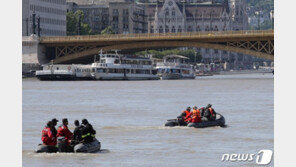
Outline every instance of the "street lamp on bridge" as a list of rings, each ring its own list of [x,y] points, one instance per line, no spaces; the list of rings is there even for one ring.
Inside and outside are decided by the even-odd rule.
[[[270,14],[270,18],[272,22],[272,29],[274,29],[274,10],[271,10]]]
[[[260,11],[256,11],[255,14],[257,16],[258,20],[258,30],[262,29],[260,27],[260,23],[261,11],[259,10]]]

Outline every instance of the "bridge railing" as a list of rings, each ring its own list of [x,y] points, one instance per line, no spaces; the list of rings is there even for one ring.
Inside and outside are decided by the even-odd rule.
[[[197,32],[193,32],[171,33],[156,33],[134,34],[115,34],[95,35],[91,35],[69,36],[64,36],[46,37],[42,37],[40,38],[41,42],[51,42],[68,41],[66,42],[75,41],[79,41],[104,40],[125,39],[145,39],[149,38],[153,39],[162,38],[169,38],[167,39],[179,37],[177,38],[184,37],[207,37],[211,36],[220,37],[230,36],[255,35],[259,35],[263,36],[268,35],[273,35],[275,31],[271,30],[244,30],[242,31],[215,31]]]

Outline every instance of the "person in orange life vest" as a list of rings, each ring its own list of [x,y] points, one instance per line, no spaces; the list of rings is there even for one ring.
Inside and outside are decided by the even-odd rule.
[[[41,139],[44,145],[56,146],[55,145],[57,144],[57,140],[55,135],[53,134],[51,129],[53,125],[51,121],[48,121],[47,124],[42,131],[42,137]]]
[[[212,121],[216,120],[216,113],[214,109],[213,109],[211,104],[208,104],[206,108],[206,111],[204,116],[210,121]]]
[[[191,107],[187,107],[187,109],[182,112],[179,117],[181,117],[184,122],[187,122],[191,120]]]
[[[65,139],[68,145],[70,144],[71,140],[73,134],[72,133],[68,128],[68,121],[65,117],[62,121],[63,123],[63,125],[59,126],[58,130],[57,137],[65,137]]]
[[[192,114],[192,120],[191,121],[192,123],[196,123],[201,122],[201,113],[199,109],[195,106],[194,105],[193,110],[191,116]]]

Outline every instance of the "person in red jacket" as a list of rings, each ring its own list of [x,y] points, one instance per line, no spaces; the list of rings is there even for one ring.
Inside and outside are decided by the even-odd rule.
[[[64,118],[62,121],[63,123],[64,124],[58,127],[57,137],[64,137],[67,144],[69,145],[71,141],[72,135],[73,135],[71,131],[69,130],[67,124],[68,126],[68,122],[67,118]]]
[[[55,146],[57,143],[56,135],[55,137],[54,134],[53,134],[51,129],[53,125],[51,121],[47,122],[47,127],[46,125],[42,131],[42,137],[41,139],[44,145],[46,145]]]

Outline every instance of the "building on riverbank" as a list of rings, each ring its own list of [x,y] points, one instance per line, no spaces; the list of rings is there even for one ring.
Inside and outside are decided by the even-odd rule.
[[[246,4],[244,0],[234,0],[210,1],[203,1],[205,2],[197,1],[175,0],[165,0],[163,1],[156,1],[145,4],[148,17],[148,33],[166,33],[189,32],[223,31],[231,31],[246,30],[248,27],[248,18],[246,14]],[[252,64],[252,58],[251,56],[235,53],[218,50],[200,48],[196,50],[201,53],[202,57],[204,63],[221,62],[229,62],[231,68],[245,68],[243,67],[251,68]]]
[[[84,22],[88,23],[91,27],[94,33],[100,33],[104,29],[111,25],[112,31],[116,34],[140,33],[148,33],[147,26],[147,17],[145,13],[145,8],[144,6],[129,0],[125,1],[107,1],[109,2],[101,1],[93,1],[91,4],[87,1],[84,2],[80,1],[70,0],[67,2],[68,6],[68,11],[74,12],[78,10],[83,11],[84,15]]]
[[[66,34],[66,8],[67,10],[66,0],[22,0],[22,36],[29,36],[34,33],[33,32],[33,19],[33,13],[37,14],[36,15],[35,22],[35,33],[37,34],[38,29],[37,24],[37,18],[40,17],[40,30],[41,28],[40,35],[43,36],[65,36]]]

